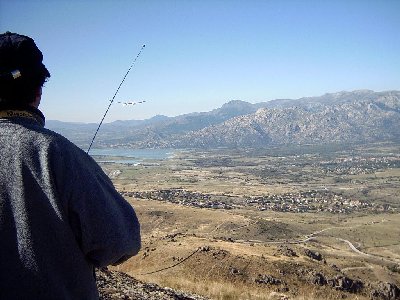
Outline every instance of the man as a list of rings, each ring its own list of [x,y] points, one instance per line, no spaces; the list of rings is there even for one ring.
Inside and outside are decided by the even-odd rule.
[[[93,268],[119,263],[136,254],[140,248],[140,232],[138,220],[133,209],[117,192],[109,179],[90,156],[62,136],[44,128],[44,116],[38,109],[40,103],[43,83],[51,76],[42,62],[42,54],[30,37],[8,32],[0,35],[0,295],[0,299],[99,299],[94,276]]]

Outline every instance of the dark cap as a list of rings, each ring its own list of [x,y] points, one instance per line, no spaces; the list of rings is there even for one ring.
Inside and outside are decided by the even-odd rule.
[[[37,47],[33,39],[27,36],[9,32],[0,34],[0,74],[1,74],[12,79],[18,79],[20,76],[26,79],[30,78],[34,78],[38,76],[50,77],[49,72],[43,63],[43,56],[41,51]]]

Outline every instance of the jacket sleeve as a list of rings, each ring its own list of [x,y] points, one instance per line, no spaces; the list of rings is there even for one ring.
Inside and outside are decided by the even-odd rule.
[[[118,264],[139,252],[141,244],[140,233],[140,226],[133,207],[117,192],[109,178],[92,158],[80,149],[74,146],[70,149],[64,149],[58,157],[62,160],[61,167],[65,170],[58,170],[58,184],[60,195],[64,200],[68,221],[79,245],[87,260],[95,266],[100,267],[112,264]]]

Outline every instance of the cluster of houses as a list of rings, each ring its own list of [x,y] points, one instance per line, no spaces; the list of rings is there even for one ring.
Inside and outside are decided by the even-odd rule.
[[[201,208],[224,209],[231,209],[234,207],[225,201],[222,201],[218,196],[216,197],[212,195],[189,191],[182,189],[162,189],[164,190],[148,191],[120,192],[122,196],[127,197],[125,196],[132,197],[139,199],[148,199],[161,201],[165,201],[173,203],[187,206],[191,206]]]
[[[356,156],[352,157],[338,158],[334,160],[330,161],[326,161],[318,163],[318,166],[322,168],[326,173],[332,173],[342,175],[347,175],[370,174],[376,172],[377,170],[391,168],[400,168],[400,156],[394,156],[372,157],[362,157]]]
[[[275,194],[265,196],[251,197],[245,201],[248,206],[255,206],[257,209],[262,211],[267,210],[286,212],[296,212],[300,213],[307,212],[318,212],[347,213],[364,210],[388,210],[391,208],[387,206],[382,207],[374,205],[368,202],[347,198],[331,191],[325,190],[318,191],[316,190],[312,190],[308,191],[304,191],[296,193],[286,193],[277,195]]]
[[[223,195],[215,195],[189,191],[182,189],[162,189],[164,190],[144,191],[126,191],[120,192],[123,197],[133,197],[139,199],[148,199],[161,201],[165,201],[177,204],[201,208],[222,209],[230,209],[244,207],[254,207],[261,211],[271,210],[272,211],[301,213],[310,212],[328,212],[338,214],[345,214],[358,211],[394,211],[389,205],[381,205],[373,204],[363,201],[347,198],[342,195],[326,190],[312,190],[295,193],[273,194],[264,196],[250,197],[238,197]]]

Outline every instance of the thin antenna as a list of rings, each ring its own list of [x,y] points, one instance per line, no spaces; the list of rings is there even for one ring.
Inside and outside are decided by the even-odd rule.
[[[119,91],[119,90],[124,82],[130,71],[132,69],[140,55],[142,51],[145,47],[145,45],[143,45],[133,61],[119,85],[114,95],[110,101],[110,102],[106,111],[103,116],[93,137],[89,147],[87,151],[88,154],[90,150],[96,137],[99,130],[109,110],[114,101],[115,98]]]

